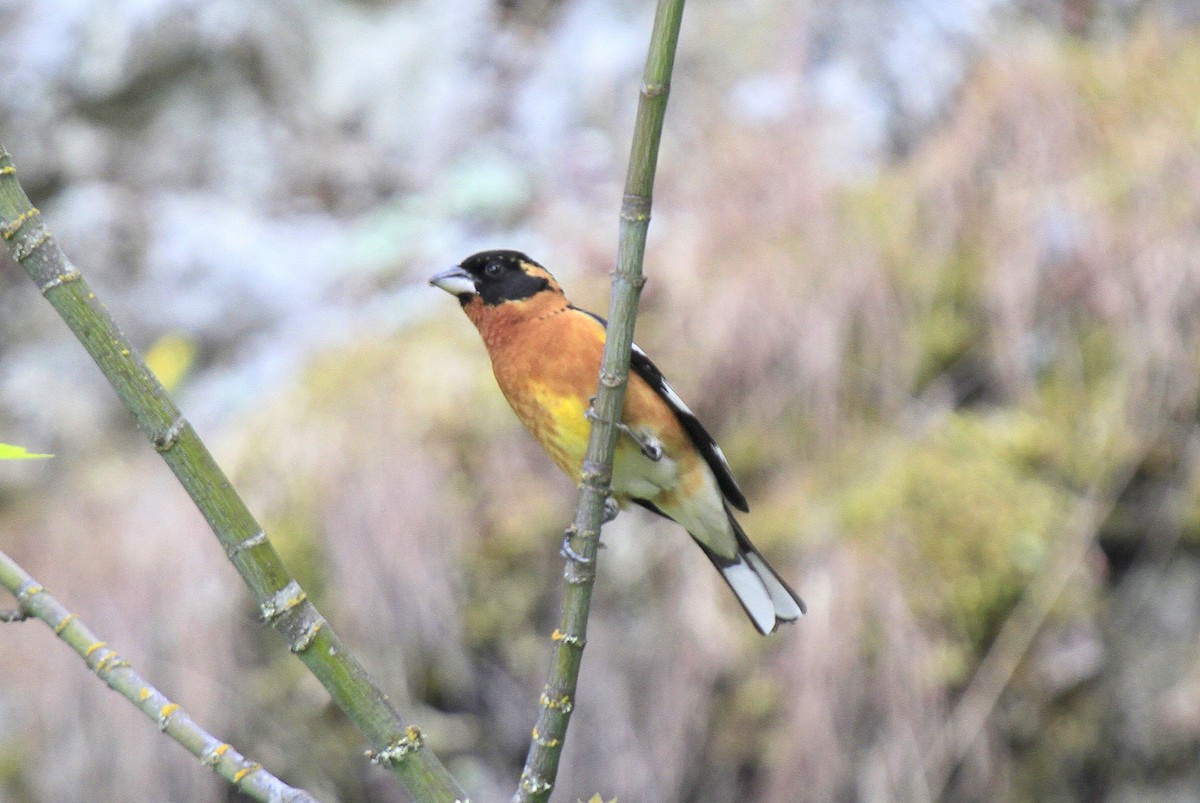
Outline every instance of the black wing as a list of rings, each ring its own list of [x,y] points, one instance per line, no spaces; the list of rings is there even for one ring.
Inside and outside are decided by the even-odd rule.
[[[723,452],[695,415],[671,387],[661,372],[641,348],[633,343],[630,368],[648,384],[669,406],[712,471],[725,498],[738,510],[748,513],[748,504],[734,477]],[[571,305],[573,309],[583,312],[598,321],[607,328],[605,319],[595,314]]]

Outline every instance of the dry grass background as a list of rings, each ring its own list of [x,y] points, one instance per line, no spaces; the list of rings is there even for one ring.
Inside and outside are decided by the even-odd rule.
[[[1192,458],[1200,347],[1200,38],[1148,25],[1119,42],[1016,36],[984,56],[940,127],[878,175],[848,184],[820,165],[819,121],[797,117],[761,124],[704,125],[721,86],[693,86],[667,125],[682,134],[667,145],[638,338],[722,441],[753,505],[745,527],[810,604],[810,617],[768,640],[754,634],[703,558],[675,528],[635,512],[608,526],[582,682],[560,782],[564,798],[718,801],[919,800],[935,795],[920,768],[998,632],[1055,549],[1079,500],[1090,491],[1111,495],[1115,510],[1078,566],[982,732],[949,780],[948,800],[1119,797],[1130,790],[1177,790],[1200,773],[1197,477]],[[217,434],[212,445],[319,606],[464,782],[487,801],[507,796],[524,754],[559,597],[557,544],[574,495],[503,406],[474,333],[451,301],[438,298],[423,323],[318,354],[292,385],[266,390],[252,412]],[[53,492],[6,494],[0,517],[7,549],[202,722],[293,783],[330,799],[402,800],[389,777],[359,760],[359,741],[256,615],[204,526],[150,450],[116,433],[91,452],[61,456]],[[126,799],[211,799],[228,793],[85,672],[48,634],[28,624],[3,634],[0,673],[10,691],[0,702],[0,795],[15,800]],[[559,211],[544,197],[531,206],[576,303],[602,310],[613,227]],[[1157,627],[1170,606],[1182,610],[1171,627]],[[1137,631],[1164,637],[1130,644]]]

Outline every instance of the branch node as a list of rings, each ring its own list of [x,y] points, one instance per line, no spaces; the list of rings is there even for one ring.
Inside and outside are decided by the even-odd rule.
[[[19,264],[23,264],[37,249],[50,242],[51,236],[48,230],[43,227],[37,230],[37,236],[27,236],[20,238],[14,246],[12,252],[15,259]],[[77,270],[75,271],[76,277],[80,276]]]
[[[267,536],[264,530],[260,529],[257,533],[237,543],[226,546],[225,550],[228,557],[231,560],[244,551],[260,545],[267,542]]]
[[[540,696],[539,703],[545,708],[552,711],[559,711],[565,714],[569,714],[573,709],[573,702],[570,696],[565,694],[555,697],[550,694],[550,689],[547,687]]]
[[[624,382],[626,377],[610,371],[602,370],[599,376],[599,381],[605,386],[611,388],[619,387]]]
[[[44,296],[50,291],[59,286],[78,281],[83,277],[77,269],[72,269],[55,275],[47,281],[38,286],[40,291]]]
[[[581,650],[586,644],[586,639],[581,637],[567,634],[556,628],[551,635],[552,641],[565,645],[577,647]]]
[[[39,211],[36,207],[31,207],[8,222],[0,226],[0,238],[6,241],[11,240],[24,225],[35,217],[41,216]]]
[[[623,279],[640,292],[647,282],[647,277],[642,274],[634,274],[623,272],[618,269],[610,274],[617,279]]]
[[[260,605],[260,610],[264,622],[271,624],[288,612],[304,602],[307,598],[306,592],[302,589],[297,581],[293,579],[283,587],[277,591],[267,600]]]
[[[405,735],[393,742],[385,749],[377,752],[373,751],[367,751],[366,755],[374,763],[390,768],[401,762],[405,757],[420,750],[424,743],[424,736],[417,726],[408,726],[405,730]]]
[[[557,738],[547,738],[543,737],[535,725],[532,730],[532,740],[541,746],[551,748],[557,747],[561,744],[561,740]]]
[[[131,667],[130,662],[121,657],[115,650],[109,650],[97,663],[93,670],[98,674],[105,675],[120,667]],[[108,685],[113,685],[110,681]]]
[[[605,487],[609,486],[611,470],[602,463],[592,460],[585,460],[581,469],[580,478],[582,484],[594,487]]]
[[[232,778],[234,785],[240,786],[243,780],[250,775],[262,769],[261,765],[257,763],[253,763],[237,771]]]
[[[293,653],[299,654],[309,649],[315,641],[319,631],[323,628],[326,623],[322,617],[318,616],[305,630],[301,635],[290,647]]]
[[[169,728],[171,716],[179,710],[180,706],[175,703],[168,703],[159,710],[158,721],[159,729],[164,732]]]
[[[547,795],[553,788],[553,783],[533,773],[527,771],[522,773],[520,784],[522,790],[531,795]]]
[[[77,615],[73,613],[69,613],[61,619],[54,627],[54,631],[56,635],[61,635],[65,630],[69,624],[77,618]]]
[[[655,84],[651,83],[643,83],[640,92],[646,99],[651,99],[663,96],[669,94],[670,84],[666,83]]]
[[[172,422],[165,431],[164,431],[153,437],[153,444],[156,450],[162,453],[167,452],[174,447],[187,424],[186,418],[181,415]]]
[[[571,563],[564,572],[564,579],[567,584],[571,586],[577,586],[584,585],[593,581],[596,575],[595,571],[591,570],[587,567],[582,567],[577,564]]]
[[[205,753],[202,757],[202,762],[204,765],[215,769],[226,752],[232,749],[231,745],[222,742]]]
[[[619,216],[623,222],[648,225],[651,218],[651,199],[645,195],[626,193],[623,197],[622,204]],[[613,273],[619,275],[625,275],[619,269]]]
[[[89,658],[97,651],[105,647],[107,642],[97,641],[87,647],[84,653],[84,657],[85,659]]]

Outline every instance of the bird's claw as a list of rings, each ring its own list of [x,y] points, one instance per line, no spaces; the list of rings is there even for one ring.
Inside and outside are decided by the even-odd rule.
[[[573,562],[584,566],[591,565],[595,561],[586,557],[575,551],[571,545],[571,533],[564,536],[560,553],[563,557]]]
[[[609,497],[604,501],[602,520],[602,524],[610,522],[616,518],[620,511],[619,505],[613,497]]]
[[[618,423],[617,427],[631,437],[638,445],[643,455],[652,461],[657,462],[661,460],[663,456],[663,449],[661,443],[652,436],[645,434],[640,435],[636,433],[626,425]]]
[[[633,440],[638,446],[643,455],[655,463],[663,458],[663,448],[660,442],[651,435],[634,431],[631,427],[622,422],[616,422],[615,426],[619,432],[623,433]],[[593,422],[602,420],[594,408],[595,396],[589,398],[589,405],[584,414],[586,419]]]

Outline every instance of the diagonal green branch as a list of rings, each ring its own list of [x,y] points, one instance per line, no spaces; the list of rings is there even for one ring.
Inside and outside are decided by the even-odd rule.
[[[85,347],[136,420],[137,426],[150,440],[192,498],[258,602],[263,615],[322,684],[375,749],[375,760],[390,768],[417,801],[446,801],[467,798],[438,759],[425,746],[419,729],[404,725],[397,711],[311,603],[211,454],[75,267],[62,252],[18,182],[11,157],[0,144],[0,238]]]
[[[126,698],[165,733],[237,789],[255,800],[288,803],[315,803],[315,798],[306,792],[289,786],[226,743],[208,733],[185,711],[144,680],[115,650],[102,641],[74,614],[70,612],[5,553],[0,552],[0,584],[15,596],[19,608],[3,620],[10,621],[29,616],[39,619],[47,625],[82,658],[89,668],[111,688]]]
[[[581,473],[581,486],[572,525],[568,529],[571,550],[579,557],[567,557],[562,620],[552,637],[554,644],[550,674],[540,699],[541,705],[515,801],[546,801],[553,789],[571,712],[574,706],[596,568],[597,549],[604,505],[609,492],[617,431],[613,423],[621,420],[638,302],[645,279],[642,270],[657,160],[684,4],[684,0],[658,0],[640,95],[620,220],[617,266],[613,276],[607,333],[589,442]]]

